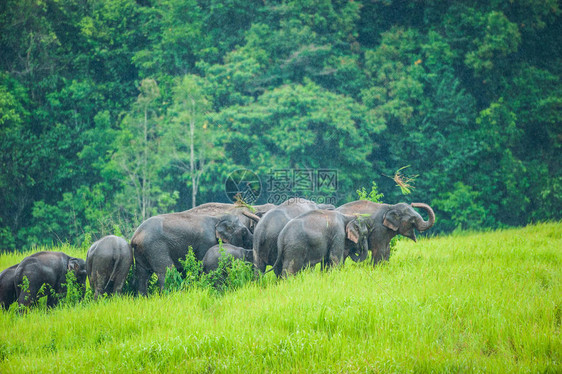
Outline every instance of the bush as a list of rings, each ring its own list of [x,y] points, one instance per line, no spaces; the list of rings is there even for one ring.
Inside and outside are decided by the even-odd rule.
[[[61,295],[61,300],[63,305],[67,305],[72,306],[78,303],[84,298],[85,294],[85,285],[79,284],[73,271],[68,271],[66,274],[66,283],[62,284],[63,288],[66,288],[66,293],[63,295]]]
[[[203,266],[201,261],[198,261],[193,251],[193,249],[190,245],[185,260],[179,260],[180,263],[183,269],[184,279],[184,290],[192,287],[198,283],[203,273]]]
[[[225,252],[220,242],[220,255],[218,269],[204,274],[202,262],[197,260],[191,247],[190,247],[185,259],[179,261],[183,268],[182,272],[175,268],[168,268],[166,274],[164,292],[168,293],[177,291],[186,290],[196,287],[204,289],[208,289],[214,293],[222,294],[230,290],[234,290],[242,287],[253,280],[254,276],[253,265],[234,258]]]
[[[123,294],[132,296],[136,294],[137,289],[136,288],[135,266],[135,264],[132,264],[127,275],[122,291]]]
[[[358,199],[361,200],[366,200],[371,201],[377,203],[382,203],[381,199],[385,196],[383,194],[378,192],[378,187],[376,183],[377,182],[372,181],[371,191],[368,194],[363,186],[362,188],[356,191],[358,195]]]

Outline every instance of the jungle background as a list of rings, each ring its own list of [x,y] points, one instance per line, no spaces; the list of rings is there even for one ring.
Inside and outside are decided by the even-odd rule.
[[[227,201],[225,181],[233,170],[250,169],[264,181],[273,170],[337,170],[337,204],[357,199],[357,190],[376,182],[385,202],[418,201],[432,205],[438,218],[432,232],[506,227],[562,218],[562,88],[561,84],[562,19],[558,0],[464,1],[381,1],[117,0],[1,0],[0,9],[0,248],[8,250],[60,242],[77,243],[119,230],[129,238],[136,226],[151,215],[189,209],[194,202]],[[411,194],[404,197],[391,176],[403,166],[402,172],[416,179]],[[257,203],[268,201],[265,192]]]

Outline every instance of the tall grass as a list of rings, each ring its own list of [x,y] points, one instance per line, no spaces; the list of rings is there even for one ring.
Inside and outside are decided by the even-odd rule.
[[[58,251],[63,252],[70,256],[85,259],[87,253],[88,247],[82,247],[82,248],[70,245],[71,244],[60,244],[60,245],[51,247],[43,246],[38,246],[29,251],[20,252],[20,251],[5,253],[0,253],[0,271],[11,266],[20,262],[27,256],[32,253],[43,251]]]
[[[351,264],[326,272],[314,269],[280,282],[270,276],[219,296],[205,288],[141,298],[118,297],[45,311],[37,310],[26,314],[0,313],[0,372],[128,372],[132,371],[155,372],[185,371],[194,372],[409,372],[562,372],[562,341],[560,334],[562,314],[561,254],[562,242],[562,223],[549,223],[518,229],[426,239],[416,243],[401,239],[388,263],[372,268],[367,263]]]

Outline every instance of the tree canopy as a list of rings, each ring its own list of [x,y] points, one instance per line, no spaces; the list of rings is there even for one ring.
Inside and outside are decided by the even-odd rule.
[[[356,190],[376,182],[385,202],[420,201],[432,205],[438,218],[434,231],[491,228],[562,219],[562,84],[562,16],[558,0],[471,1],[327,0],[277,1],[205,0],[5,0],[0,7],[0,249],[15,249],[58,241],[81,242],[87,234],[96,237],[113,232],[115,224],[128,236],[142,220],[154,214],[184,210],[207,201],[227,201],[225,181],[233,170],[248,169],[262,180],[262,193],[258,203],[268,202],[271,176],[282,171],[297,185],[296,174],[310,170],[311,189],[307,197],[322,195],[320,175],[328,171],[338,176],[329,193],[341,204],[357,198]],[[403,166],[402,172],[417,176],[411,194],[404,196],[391,177]]]

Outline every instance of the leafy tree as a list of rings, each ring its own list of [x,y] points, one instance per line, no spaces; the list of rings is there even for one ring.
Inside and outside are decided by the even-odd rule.
[[[187,75],[177,81],[173,95],[173,103],[168,113],[169,122],[163,130],[164,149],[167,154],[166,158],[184,175],[190,179],[191,185],[191,207],[195,207],[200,186],[201,177],[220,155],[220,150],[215,149],[213,142],[214,135],[211,131],[207,118],[212,104],[203,91],[203,83],[200,77],[192,75]]]
[[[198,67],[204,71],[205,75],[204,88],[206,95],[213,98],[214,106],[216,110],[233,105],[243,105],[251,103],[253,100],[263,89],[256,80],[262,72],[262,67],[255,57],[247,54],[245,49],[240,50],[234,50],[226,55],[224,63],[211,65],[203,62],[199,63]]]
[[[101,237],[112,233],[114,223],[112,212],[108,211],[105,203],[108,191],[104,190],[102,185],[96,185],[91,188],[84,186],[80,187],[77,191],[64,193],[62,199],[53,204],[48,204],[41,200],[34,203],[32,211],[33,219],[31,228],[24,230],[28,243],[34,245],[50,245],[54,243],[64,243],[69,242],[75,245],[82,243],[88,236]]]
[[[157,2],[152,6],[141,9],[143,17],[146,21],[141,30],[148,42],[133,55],[132,62],[141,69],[141,74],[145,77],[156,77],[163,81],[168,76],[176,76],[191,73],[197,60],[206,54],[213,53],[209,39],[204,30],[204,14],[197,0],[165,0]]]
[[[162,163],[159,145],[160,140],[158,128],[161,118],[158,100],[161,92],[155,80],[147,78],[142,81],[139,88],[140,93],[130,113],[125,116],[121,124],[121,130],[115,144],[115,151],[112,157],[112,165],[123,177],[122,191],[116,197],[120,204],[131,216],[133,222],[138,223],[157,213],[159,208],[164,209],[175,201],[174,195],[161,190],[158,184],[157,173]]]
[[[379,48],[365,52],[366,66],[371,77],[372,86],[362,91],[362,98],[375,122],[384,129],[383,136],[374,139],[379,145],[372,156],[374,168],[384,175],[391,176],[398,166],[411,165],[410,171],[421,176],[411,198],[429,201],[460,178],[459,171],[473,147],[474,141],[468,133],[474,129],[474,100],[462,87],[461,83],[455,76],[451,65],[453,54],[448,45],[438,34],[431,32],[425,37],[413,29],[396,28],[382,35],[382,40]],[[400,193],[389,179],[383,179],[379,185],[389,199],[401,199]]]
[[[305,85],[288,85],[263,94],[256,102],[247,106],[233,106],[221,112],[215,122],[218,129],[225,128],[231,130],[224,134],[222,142],[228,159],[236,165],[244,165],[259,173],[266,174],[272,169],[314,169],[325,168],[338,170],[339,191],[346,196],[356,184],[368,177],[368,164],[366,159],[372,146],[367,139],[380,130],[364,118],[367,109],[350,99],[331,93],[310,81]]]
[[[102,235],[117,223],[127,234],[146,216],[196,203],[225,200],[223,184],[227,175],[236,168],[250,168],[262,175],[279,168],[321,168],[338,169],[340,202],[356,197],[351,192],[375,179],[389,203],[404,199],[390,177],[400,166],[409,165],[408,173],[419,175],[408,199],[426,201],[434,205],[443,230],[525,224],[530,221],[562,218],[560,59],[562,55],[561,11],[557,0],[471,1],[357,1],[123,0],[5,0],[0,7],[0,247],[11,248],[58,240],[78,242],[85,234]]]
[[[452,231],[457,229],[472,230],[478,230],[493,222],[485,222],[490,218],[481,198],[481,194],[470,187],[461,182],[458,182],[454,184],[454,189],[443,193],[441,198],[432,201],[432,206],[441,212],[436,228],[441,231]]]

